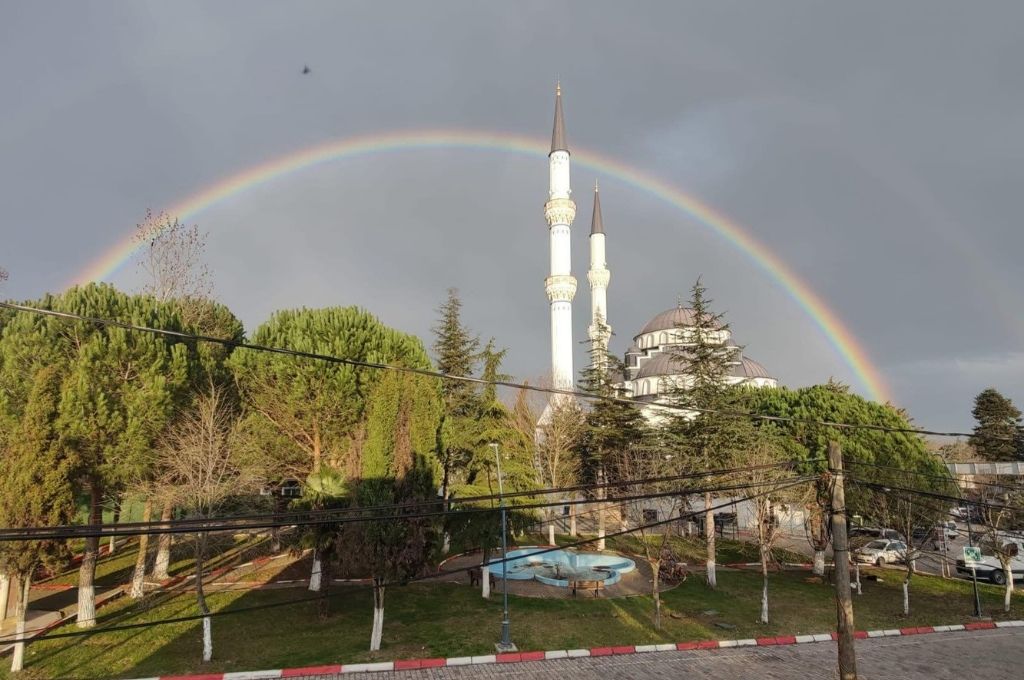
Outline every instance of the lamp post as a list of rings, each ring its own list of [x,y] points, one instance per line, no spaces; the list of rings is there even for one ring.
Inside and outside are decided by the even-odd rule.
[[[504,653],[517,651],[516,647],[510,638],[510,622],[508,602],[507,571],[507,515],[505,502],[503,494],[503,486],[498,443],[490,443],[495,455],[499,490],[499,503],[501,516],[502,566],[503,602],[503,615],[501,640],[495,646],[498,652]]]

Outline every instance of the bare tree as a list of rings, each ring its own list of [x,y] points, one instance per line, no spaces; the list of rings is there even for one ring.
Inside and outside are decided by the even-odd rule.
[[[203,260],[206,247],[206,234],[195,225],[187,227],[178,220],[162,212],[155,215],[148,209],[145,218],[136,228],[135,240],[142,248],[137,265],[145,280],[141,291],[163,301],[175,301],[185,328],[202,327],[204,319],[211,311],[211,305],[204,302],[212,297],[213,288],[210,270]],[[134,598],[142,598],[149,541],[149,536],[141,536],[129,595]],[[160,534],[154,568],[154,577],[159,580],[168,579],[172,538],[170,534]],[[160,518],[162,522],[171,521],[174,507],[166,501],[162,507]],[[144,508],[144,521],[149,521],[153,511],[152,500],[148,500]],[[145,490],[148,480],[140,480],[139,485]]]
[[[646,560],[652,569],[651,594],[654,605],[654,627],[661,630],[661,608],[660,589],[662,578],[662,568],[666,562],[676,563],[669,542],[672,532],[670,525],[665,524],[655,527],[646,527],[653,521],[668,519],[679,514],[683,502],[680,496],[669,496],[658,499],[640,499],[628,502],[623,511],[635,521]],[[658,451],[652,451],[642,447],[634,447],[622,455],[619,465],[623,477],[629,479],[649,479],[667,476],[678,471],[674,457]],[[662,482],[629,487],[630,495],[656,494],[667,491],[670,485]],[[673,568],[669,573],[670,578],[680,578]]]
[[[584,433],[584,416],[578,405],[573,401],[567,400],[563,402],[557,402],[545,423],[533,426],[537,433],[535,466],[541,486],[547,488],[561,488],[574,485],[579,482],[581,471],[581,464],[578,452],[578,446]],[[576,536],[576,504],[570,504],[570,534]],[[547,511],[550,520],[553,515],[554,509],[550,507]]]
[[[763,624],[769,623],[769,569],[778,567],[774,554],[774,546],[781,533],[781,524],[777,513],[780,503],[801,507],[806,504],[807,491],[785,488],[793,473],[780,465],[785,460],[783,451],[772,434],[760,430],[744,462],[749,467],[745,477],[749,486],[745,494],[752,508],[763,580],[760,619]]]
[[[910,492],[893,490],[885,487],[873,494],[873,504],[876,509],[877,519],[887,528],[893,529],[902,535],[902,542],[905,546],[900,555],[905,567],[904,577],[902,585],[903,597],[902,609],[905,616],[910,614],[909,586],[916,571],[917,560],[925,554],[925,548],[930,532],[944,516],[943,511],[937,508],[933,503]],[[890,472],[885,475],[886,483],[902,489],[911,489],[921,485],[921,479],[910,473]]]
[[[1014,578],[1012,570],[1012,562],[1019,557],[1020,539],[1007,536],[1006,530],[1013,526],[1018,526],[1024,514],[1024,493],[1017,479],[1000,477],[990,486],[981,486],[980,500],[985,504],[981,506],[984,520],[982,546],[985,551],[992,554],[998,561],[1002,571],[1001,578],[994,575],[993,582],[1003,581],[1004,591],[1004,612],[1009,612],[1014,588]]]
[[[255,466],[239,456],[231,445],[237,419],[237,411],[220,388],[213,387],[198,397],[193,407],[182,413],[169,433],[160,456],[161,487],[173,490],[172,501],[192,518],[206,519],[218,516],[230,501],[258,490],[260,479]],[[211,661],[213,652],[212,626],[204,590],[203,578],[204,564],[209,537],[208,532],[195,533],[195,585],[198,609],[203,616],[203,661]]]

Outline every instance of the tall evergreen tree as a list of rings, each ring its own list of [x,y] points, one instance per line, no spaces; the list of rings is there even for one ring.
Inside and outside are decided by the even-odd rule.
[[[1017,459],[1024,459],[1024,429],[1022,429],[1021,411],[1009,399],[992,387],[980,392],[976,398],[972,414],[977,422],[970,441],[981,457],[993,461],[1007,461]]]
[[[75,507],[72,480],[78,466],[73,454],[60,445],[55,425],[60,399],[61,377],[57,366],[46,366],[38,369],[32,377],[30,390],[26,403],[18,405],[0,399],[0,465],[4,472],[0,477],[0,527],[23,527],[63,525],[73,522]],[[66,541],[48,539],[0,542],[0,574],[18,583],[16,618],[17,633],[23,633],[32,577],[38,566],[54,571],[66,564],[70,555]],[[21,671],[24,659],[24,643],[15,645],[11,671]],[[1,604],[6,607],[7,593],[3,592]]]
[[[611,335],[599,319],[597,339],[588,341],[589,365],[581,371],[581,389],[598,397],[592,401],[584,419],[584,428],[578,444],[584,477],[596,483],[605,483],[621,477],[624,459],[643,443],[648,430],[646,420],[638,407],[631,402],[618,400],[626,395],[619,384],[624,373],[623,362],[608,351],[606,341]],[[606,515],[604,504],[605,492],[601,488],[597,492],[599,506],[598,515],[598,549],[603,551]]]
[[[723,314],[715,312],[699,277],[691,289],[689,304],[691,312],[690,323],[677,329],[684,343],[672,353],[672,358],[685,377],[681,384],[671,385],[674,404],[691,410],[674,416],[669,424],[667,435],[679,446],[691,469],[713,470],[726,467],[748,448],[754,431],[748,419],[726,414],[743,410],[742,398],[743,392],[730,385],[728,379],[731,366],[736,360],[740,348],[728,346],[724,341],[730,330]],[[715,532],[711,493],[704,493],[706,551],[707,584],[713,588],[717,586]]]
[[[454,470],[469,459],[479,435],[479,429],[475,419],[480,407],[480,399],[476,386],[468,382],[455,380],[443,380],[441,389],[444,406],[444,414],[439,433],[442,473],[442,493],[446,503],[453,483],[452,477]],[[456,289],[449,289],[445,301],[438,310],[439,318],[433,330],[435,340],[433,346],[437,369],[447,375],[472,377],[480,361],[479,338],[471,333],[464,324],[461,317],[462,304]]]

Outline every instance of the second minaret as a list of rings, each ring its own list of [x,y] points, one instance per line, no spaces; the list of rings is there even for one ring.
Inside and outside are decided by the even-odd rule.
[[[611,330],[608,320],[607,303],[607,290],[610,280],[610,272],[607,267],[605,252],[605,237],[598,186],[595,182],[593,210],[590,237],[590,265],[588,276],[591,292],[591,322],[588,332],[595,358],[603,363],[603,357],[607,354]]]

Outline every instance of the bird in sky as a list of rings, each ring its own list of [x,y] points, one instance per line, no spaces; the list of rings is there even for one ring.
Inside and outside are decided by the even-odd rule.
[[[311,69],[307,66],[309,65],[304,65],[302,72],[303,76],[304,75],[311,73]]]

